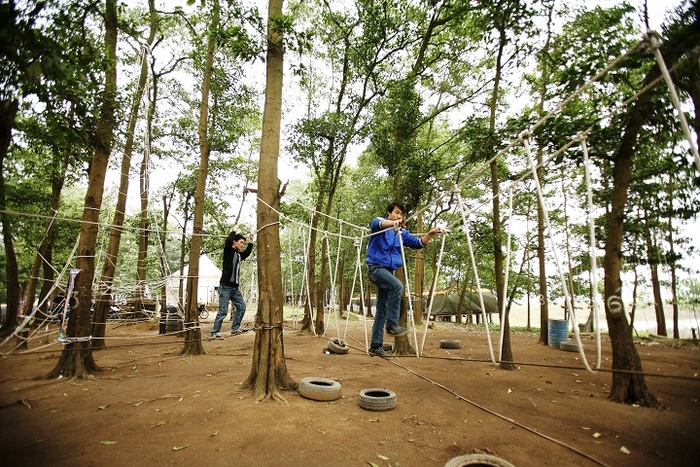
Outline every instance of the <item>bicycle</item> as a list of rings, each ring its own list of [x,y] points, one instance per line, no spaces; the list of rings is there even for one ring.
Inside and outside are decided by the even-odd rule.
[[[209,313],[204,304],[202,304],[198,306],[199,316],[200,319],[204,319],[208,318],[209,314]]]

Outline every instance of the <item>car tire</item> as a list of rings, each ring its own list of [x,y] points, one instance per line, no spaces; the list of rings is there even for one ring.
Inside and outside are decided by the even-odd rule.
[[[515,467],[512,463],[493,455],[485,454],[469,454],[456,457],[448,461],[445,465],[445,467],[459,467],[473,465],[481,466],[504,467]]]
[[[457,339],[444,339],[440,340],[440,348],[447,349],[460,349],[461,347],[461,342]]]
[[[337,339],[333,339],[329,341],[327,348],[331,352],[337,354],[347,354],[349,349],[348,343],[342,343]]]
[[[574,340],[568,340],[560,342],[559,347],[561,350],[573,352],[577,352],[579,351],[579,347],[578,343]]]
[[[319,377],[305,377],[299,382],[298,391],[301,396],[307,399],[318,401],[333,401],[339,399],[342,395],[342,388],[340,383],[331,379]]]
[[[360,391],[358,399],[358,402],[361,408],[371,411],[386,411],[394,409],[397,404],[397,396],[393,391],[383,388],[368,388]]]

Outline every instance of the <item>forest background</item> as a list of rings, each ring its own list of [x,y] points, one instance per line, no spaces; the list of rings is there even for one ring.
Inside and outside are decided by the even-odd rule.
[[[481,287],[495,291],[503,305],[528,296],[540,296],[540,325],[547,323],[547,305],[571,292],[586,316],[596,293],[588,236],[585,167],[580,146],[556,152],[589,127],[596,244],[594,252],[601,255],[613,197],[614,157],[632,109],[616,107],[642,88],[655,62],[652,54],[639,48],[573,100],[564,100],[643,37],[649,16],[644,7],[666,2],[602,3],[503,0],[498,2],[290,2],[278,26],[286,31],[283,144],[279,152],[283,257],[284,289],[306,282],[309,288],[308,317],[322,330],[324,306],[333,290],[331,259],[338,261],[339,302],[349,302],[357,257],[353,241],[391,199],[401,199],[410,211],[409,227],[418,233],[433,224],[457,227],[447,236],[438,276],[438,247],[408,258],[415,290],[430,290],[430,284],[462,293]],[[96,267],[97,307],[109,300],[156,294],[168,272],[180,268],[200,252],[217,258],[224,236],[237,224],[244,231],[262,230],[246,211],[255,205],[261,136],[262,58],[266,43],[264,12],[248,2],[151,2],[119,4],[115,87],[114,130],[108,161],[120,185],[106,186],[96,231]],[[35,297],[45,313],[49,299],[68,282],[65,266],[74,263],[77,234],[85,223],[86,177],[99,136],[100,101],[104,98],[102,33],[106,16],[91,2],[3,2],[3,12],[18,11],[5,42],[4,117],[16,102],[3,164],[0,197],[5,250],[0,257],[9,318],[15,316],[22,298]],[[698,298],[695,259],[698,238],[686,229],[698,211],[697,173],[663,82],[654,88],[652,110],[637,142],[626,207],[622,257],[631,318],[640,296],[653,302],[658,334],[668,335],[663,297],[673,297],[673,336],[680,337],[681,307],[693,318]],[[539,167],[553,240],[545,246],[535,183],[527,176],[528,162],[521,147],[507,146],[552,109],[558,109],[532,136]],[[680,2],[661,34],[671,43],[697,23],[697,2]],[[197,226],[197,192],[203,176],[207,190],[201,204],[201,226]],[[463,227],[454,188],[466,199],[468,222]],[[125,195],[138,192],[138,210],[127,211]],[[290,181],[289,168],[306,171],[306,180]],[[202,142],[202,109],[207,105],[206,148]],[[509,226],[517,226],[511,248],[504,252]],[[565,265],[563,276],[552,270],[556,253]],[[466,233],[473,239],[475,263],[471,264]],[[328,237],[344,239],[335,255]],[[504,186],[514,186],[512,213]],[[34,300],[28,299],[22,311],[30,315]],[[694,97],[692,86],[683,99],[690,105]],[[206,101],[200,90],[210,82]],[[209,159],[203,174],[202,153]]]

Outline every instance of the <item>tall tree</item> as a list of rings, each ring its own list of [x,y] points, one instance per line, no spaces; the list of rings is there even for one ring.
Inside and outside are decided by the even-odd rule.
[[[266,76],[265,99],[259,164],[257,222],[259,232],[258,241],[258,309],[256,317],[256,331],[251,372],[243,387],[251,388],[256,402],[271,398],[285,402],[278,389],[296,389],[297,383],[293,381],[287,369],[284,354],[283,329],[283,308],[281,250],[279,232],[279,212],[281,196],[278,175],[278,165],[281,125],[284,53],[284,33],[287,18],[283,15],[283,0],[268,0]]]
[[[211,147],[208,130],[209,120],[209,98],[214,67],[214,57],[217,45],[219,41],[220,16],[221,9],[219,0],[213,0],[210,21],[208,27],[207,44],[201,89],[200,113],[198,130],[200,154],[200,160],[194,197],[193,224],[193,232],[190,243],[185,310],[185,323],[188,323],[182,353],[195,355],[204,354],[204,349],[201,342],[201,328],[190,324],[198,322],[198,279],[204,221],[204,205]]]
[[[78,245],[76,267],[81,270],[76,279],[77,304],[70,316],[67,328],[69,337],[78,339],[66,344],[55,368],[47,375],[54,378],[59,376],[85,378],[88,373],[97,369],[89,342],[85,340],[90,334],[92,291],[95,269],[95,251],[97,238],[99,217],[104,189],[104,182],[112,146],[117,89],[117,60],[116,55],[118,20],[116,0],[106,0],[104,17],[105,83],[99,118],[97,123],[94,154],[90,166],[89,177]]]
[[[118,258],[123,224],[126,212],[126,206],[129,184],[129,179],[136,127],[140,107],[148,78],[148,56],[146,49],[150,50],[155,39],[157,20],[157,14],[155,10],[154,0],[149,0],[149,33],[143,50],[139,78],[133,96],[127,125],[126,141],[121,163],[120,180],[116,206],[109,235],[109,241],[98,286],[92,328],[92,335],[99,338],[105,336],[106,321],[108,312],[112,303],[111,291]],[[99,339],[92,342],[93,348],[105,347],[105,339]]]

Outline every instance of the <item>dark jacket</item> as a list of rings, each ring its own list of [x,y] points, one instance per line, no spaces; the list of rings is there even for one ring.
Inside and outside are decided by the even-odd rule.
[[[236,235],[236,232],[231,232],[227,238],[224,245],[222,269],[222,276],[219,284],[234,287],[238,287],[240,283],[240,262],[248,258],[252,252],[253,244],[249,242],[242,252],[237,251],[232,245],[234,236]]]

